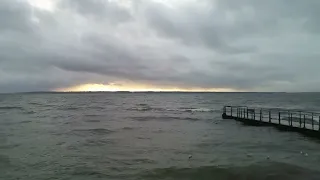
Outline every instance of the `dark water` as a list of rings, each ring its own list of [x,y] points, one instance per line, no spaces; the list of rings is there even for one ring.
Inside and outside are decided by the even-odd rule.
[[[165,180],[213,179],[218,180],[267,180],[272,179],[291,180],[320,179],[320,141],[305,137],[295,132],[281,132],[271,127],[257,127],[245,126],[232,120],[221,120],[221,110],[223,105],[245,105],[259,107],[277,107],[320,111],[320,94],[314,93],[289,94],[283,93],[162,93],[82,93],[80,94],[22,94],[0,95],[0,179],[11,180],[21,179],[28,180],[60,179],[71,180],[119,179],[126,180],[158,179]]]

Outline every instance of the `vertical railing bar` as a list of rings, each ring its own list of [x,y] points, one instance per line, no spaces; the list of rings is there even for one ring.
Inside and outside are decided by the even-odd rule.
[[[271,123],[271,111],[269,109],[269,123]]]
[[[302,121],[302,115],[300,110],[299,120],[300,126],[301,129]],[[320,116],[319,115],[319,117],[320,117]]]
[[[318,129],[320,132],[320,115],[319,118],[318,125]]]
[[[260,121],[262,121],[262,109],[260,109]]]
[[[304,127],[302,128],[306,128],[305,123],[305,113],[304,116],[304,120],[303,124],[304,122]]]
[[[244,115],[244,110],[243,108],[241,113],[242,119]]]
[[[288,124],[290,127],[290,111],[288,111]]]
[[[314,121],[313,112],[312,115],[312,130],[314,130]]]
[[[281,124],[281,120],[280,122],[281,118],[281,112],[279,110],[278,114],[278,118],[279,124]]]

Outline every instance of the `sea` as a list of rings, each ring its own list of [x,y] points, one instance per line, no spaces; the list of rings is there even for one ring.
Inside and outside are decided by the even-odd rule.
[[[223,105],[237,105],[261,108],[277,108],[296,109],[312,111],[320,111],[320,93],[139,93],[121,92],[115,93],[32,93],[0,94],[0,180],[7,180],[320,180],[320,141],[295,132],[284,132],[272,127],[263,127],[249,126],[233,120],[224,120],[221,118]]]

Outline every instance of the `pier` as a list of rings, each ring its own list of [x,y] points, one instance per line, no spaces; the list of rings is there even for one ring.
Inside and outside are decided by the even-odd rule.
[[[301,111],[293,110],[282,109],[270,108],[250,108],[246,106],[224,106],[223,109],[222,119],[233,119],[241,122],[248,125],[259,126],[272,126],[282,131],[289,131],[298,132],[308,136],[320,138],[320,124],[319,126],[320,118],[320,113],[314,112]]]

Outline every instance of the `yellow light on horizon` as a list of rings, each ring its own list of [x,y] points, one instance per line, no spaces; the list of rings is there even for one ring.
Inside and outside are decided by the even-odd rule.
[[[120,91],[139,92],[229,92],[234,91],[236,90],[225,88],[188,88],[170,87],[166,86],[162,87],[152,86],[154,85],[134,84],[128,84],[124,85],[114,84],[82,84],[84,85],[80,85],[72,87],[57,89],[54,91],[63,92],[116,92]]]

